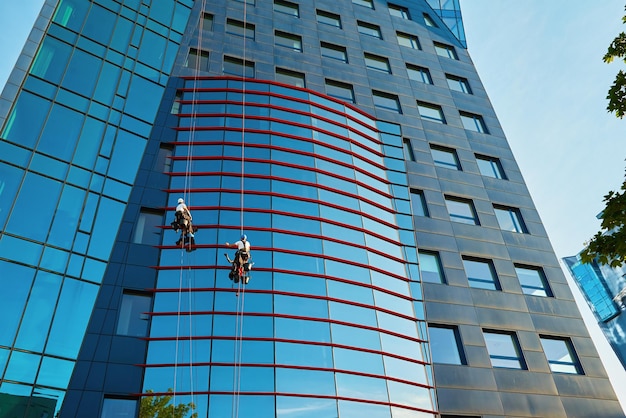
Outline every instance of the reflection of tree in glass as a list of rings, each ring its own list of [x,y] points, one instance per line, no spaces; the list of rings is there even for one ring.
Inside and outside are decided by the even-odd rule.
[[[195,405],[193,403],[183,404],[182,403],[175,406],[170,404],[173,395],[163,395],[159,396],[145,396],[141,398],[139,418],[185,418],[190,411],[195,409]],[[198,414],[194,411],[188,418],[197,418]],[[172,394],[172,390],[170,387],[167,392]],[[147,393],[153,393],[153,390],[148,390]]]

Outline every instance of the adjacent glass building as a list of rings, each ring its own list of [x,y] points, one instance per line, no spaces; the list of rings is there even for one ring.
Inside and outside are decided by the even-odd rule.
[[[590,264],[582,263],[578,255],[563,259],[576,283],[579,287],[600,327],[621,363],[626,369],[626,317],[623,313],[626,308],[626,266],[615,268],[595,262]]]
[[[481,416],[624,416],[562,273],[509,146],[466,49],[459,3],[427,0],[204,0],[47,0],[0,100],[0,304],[4,320],[0,340],[0,416],[134,417],[161,399],[204,417],[364,417],[385,418]],[[252,241],[254,267],[249,285],[229,281],[225,242],[236,241],[242,232]],[[178,197],[184,197],[199,228],[193,250],[175,245],[178,236],[169,226]]]

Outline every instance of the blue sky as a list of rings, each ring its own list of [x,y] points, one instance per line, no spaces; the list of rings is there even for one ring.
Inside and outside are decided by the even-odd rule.
[[[626,151],[626,120],[619,120],[606,112],[606,92],[618,70],[626,66],[620,63],[604,64],[601,58],[612,39],[626,28],[621,22],[626,0],[604,0],[597,2],[558,0],[495,1],[491,0],[461,0],[469,51],[514,153],[556,253],[559,258],[576,254],[600,226],[595,217],[603,208],[602,197],[610,190],[617,190],[624,179]],[[0,3],[0,86],[4,86],[44,0],[5,1]],[[583,302],[582,310],[614,385],[626,409],[626,374],[604,339]]]

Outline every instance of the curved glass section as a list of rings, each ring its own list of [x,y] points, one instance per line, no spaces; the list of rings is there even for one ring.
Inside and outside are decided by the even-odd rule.
[[[199,416],[225,416],[234,412],[254,411],[254,417],[376,416],[392,418],[434,416],[431,373],[424,328],[419,278],[411,279],[417,260],[410,213],[399,212],[396,207],[410,208],[406,184],[406,176],[398,183],[384,147],[402,147],[401,137],[393,132],[382,135],[375,120],[351,107],[316,93],[266,82],[219,78],[185,79],[182,90],[168,201],[173,205],[183,195],[198,229],[191,253],[173,244],[179,235],[165,231],[161,254],[145,371],[144,394],[162,395],[173,389],[177,403],[195,403]],[[244,231],[252,246],[253,267],[248,285],[228,280],[229,264],[224,258],[225,242],[235,242]]]

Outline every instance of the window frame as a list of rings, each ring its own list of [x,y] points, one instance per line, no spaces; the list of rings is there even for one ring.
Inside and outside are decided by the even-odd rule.
[[[353,86],[350,84],[335,80],[329,79],[325,79],[326,93],[328,96],[333,97],[340,100],[348,101],[352,103],[356,103],[355,99]],[[341,95],[331,94],[328,90],[329,85],[334,87],[338,89],[342,88],[346,91],[350,91],[350,97],[340,96]]]
[[[451,45],[446,44],[434,41],[433,43],[435,50],[436,54],[439,56],[456,60],[459,60],[458,55],[455,48]]]
[[[245,22],[230,18],[227,18],[225,32],[232,35],[237,36],[243,37],[247,39],[255,40],[256,36],[255,25],[251,23]],[[234,30],[228,30],[236,27],[240,31]]]
[[[520,209],[503,205],[493,204],[494,212],[501,230],[510,232],[527,234],[529,233],[522,216]],[[508,218],[512,221],[513,229],[506,229],[502,227],[501,218],[502,216],[506,216],[508,213]],[[500,216],[498,215],[500,212]]]
[[[389,13],[392,17],[393,16],[407,20],[412,20],[409,12],[408,8],[394,4],[390,3],[388,3],[388,7]]]
[[[364,52],[364,56],[366,68],[377,71],[383,73],[391,74],[391,67],[388,58],[378,55],[366,52]],[[374,66],[370,63],[377,63],[382,64],[379,66]]]
[[[303,46],[302,37],[299,35],[286,32],[278,30],[274,30],[274,45],[280,47],[288,49],[299,52],[303,52]]]
[[[239,77],[250,78],[255,78],[255,62],[246,60],[236,57],[232,56],[224,55],[222,65],[222,73],[226,75],[230,75]],[[237,73],[227,72],[225,69],[225,64],[228,63],[234,66],[237,65],[243,70],[241,73]],[[248,74],[248,69],[251,69],[251,75]]]
[[[523,294],[531,296],[546,297],[552,297],[554,296],[544,272],[543,268],[537,266],[533,266],[515,263],[514,266],[517,277]],[[520,278],[520,270],[538,273],[537,274],[536,281],[542,285],[540,286],[530,284],[524,284]],[[540,294],[536,294],[537,290]]]
[[[202,15],[201,19],[202,29],[204,31],[211,32],[213,31],[214,19],[214,15],[210,13],[206,12],[203,12]]]
[[[422,50],[421,44],[418,37],[416,35],[405,33],[407,32],[396,31],[396,38],[399,45],[412,49],[418,50]],[[406,42],[401,41],[406,39]]]
[[[374,7],[373,0],[352,0],[352,3],[358,5],[372,9],[374,9]]]
[[[156,246],[161,245],[162,235],[162,229],[156,228],[152,231],[147,230],[152,226],[163,225],[165,212],[157,209],[142,207],[139,214],[137,221],[133,227],[133,232],[132,243],[134,244]],[[158,219],[158,222],[145,222],[148,220],[154,221]]]
[[[433,164],[438,167],[451,169],[459,171],[463,171],[457,154],[455,149],[442,146],[435,144],[430,144],[431,157],[433,158]],[[449,156],[450,158],[446,159],[440,158],[438,157]]]
[[[420,101],[417,101],[418,113],[420,114],[420,118],[427,121],[443,124],[447,124],[445,116],[443,112],[443,108],[439,105],[434,104]],[[438,112],[439,117],[435,117],[426,113],[422,113],[425,111]]]
[[[299,8],[299,4],[295,3],[285,0],[274,0],[273,5],[273,9],[275,12],[284,14],[296,17],[296,18],[300,18]],[[292,10],[296,13],[289,13],[288,10]],[[279,6],[278,8],[275,6]]]
[[[337,28],[342,29],[341,16],[337,14],[320,9],[316,9],[316,22],[322,24]],[[328,20],[320,20],[320,16],[321,17]]]
[[[469,287],[479,289],[500,291],[501,289],[499,279],[492,260],[485,259],[469,256],[462,256],[462,260]],[[474,277],[472,272],[476,270],[470,267],[473,265],[479,265],[488,269],[490,278],[480,277]]]
[[[409,79],[427,84],[433,85],[433,81],[430,72],[428,68],[419,66],[414,64],[406,63],[407,72]],[[419,73],[419,80],[417,77]],[[416,77],[412,77],[414,74]]]
[[[320,50],[321,56],[327,58],[336,60],[341,62],[348,63],[348,58],[347,51],[346,47],[330,43],[324,41],[320,41]],[[325,54],[325,51],[334,51],[339,52],[343,55],[343,59],[329,54]]]
[[[121,296],[115,330],[115,336],[141,337],[145,337],[149,335],[150,329],[150,315],[147,313],[140,313],[138,318],[131,317],[136,309],[133,309],[134,304],[130,298],[133,297],[140,297],[144,302],[148,302],[148,309],[151,310],[154,302],[152,293],[148,292],[143,292],[138,290],[128,289],[124,289]],[[134,329],[138,328],[139,321],[146,321],[144,333],[140,334],[130,332]],[[125,325],[121,322],[124,316],[127,316],[127,324]],[[129,302],[125,304],[125,300],[129,300]],[[144,324],[140,324],[142,329]]]
[[[382,110],[391,111],[402,115],[402,110],[400,102],[398,95],[393,94],[377,90],[372,90],[372,97],[375,108]],[[377,102],[377,98],[387,101],[395,103],[396,106],[389,106],[381,102]]]
[[[435,28],[439,28],[438,24],[437,24],[431,16],[427,13],[423,13],[423,15],[424,21],[426,26]]]
[[[506,180],[508,179],[505,173],[499,158],[480,154],[475,154],[476,161],[481,175],[489,177],[499,179]],[[480,163],[482,160],[483,164]]]
[[[185,62],[185,67],[191,69],[196,70],[196,66],[199,71],[209,71],[210,59],[210,52],[206,50],[189,47],[187,58]],[[191,64],[190,59],[193,55],[194,58],[193,65]]]
[[[489,130],[488,130],[483,117],[480,115],[462,111],[459,112],[464,129],[474,132],[485,134],[489,134]]]
[[[448,195],[444,195],[444,198],[450,219],[450,221],[468,225],[480,225],[480,221],[479,219],[472,200],[455,196]],[[448,201],[449,202],[457,204],[462,204],[468,208],[469,216],[463,213],[457,212],[452,211],[453,206],[448,205]]]
[[[427,325],[429,338],[429,347],[431,347],[431,359],[432,363],[458,365],[466,365],[467,363],[466,357],[463,348],[463,344],[458,326],[454,325],[434,324],[430,323]],[[435,359],[436,353],[444,351],[452,346],[451,342],[454,342],[458,359],[456,362],[438,361]],[[442,330],[447,330],[451,331],[451,338],[446,338],[445,341],[441,340],[439,344],[438,344],[433,341],[432,332],[433,329]],[[433,345],[435,346],[439,345],[445,348],[443,350],[432,350]]]
[[[490,329],[482,329],[487,351],[493,368],[501,368],[521,370],[527,370],[527,367],[516,332]],[[508,335],[511,346],[506,348],[511,349],[515,352],[516,356],[504,355],[497,353],[492,353],[489,342],[486,335]],[[501,360],[509,362],[513,361],[517,363],[519,367],[513,367],[502,365],[498,365],[494,364],[494,360]],[[493,349],[498,347],[492,346]]]
[[[403,137],[405,138],[401,139],[403,140],[403,145],[405,156],[405,160],[411,161],[414,162],[416,161],[415,152],[413,148],[412,142],[410,138]]]
[[[306,87],[306,81],[305,74],[288,69],[280,67],[275,67],[275,80],[280,83],[286,84],[292,86],[304,88]],[[279,80],[278,81],[279,75],[286,80],[297,80],[302,82],[302,86],[288,82]]]
[[[412,211],[412,215],[417,216],[426,217],[430,217],[428,207],[424,193],[424,191],[419,189],[414,188],[410,188],[411,205]],[[421,210],[417,211],[414,209],[418,208]]]
[[[445,73],[446,79],[448,86],[451,90],[467,94],[473,94],[471,87],[467,78],[462,77],[447,73]]]
[[[540,334],[540,341],[551,371],[554,373],[573,374],[583,375],[584,373],[583,368],[572,341],[570,338],[564,337],[551,336]],[[549,348],[545,342],[549,341],[557,341],[562,342],[569,358],[569,361],[563,361],[562,351],[557,354],[555,356],[562,356],[554,359],[555,355],[551,353],[549,355],[547,348]],[[564,370],[558,370],[558,367],[568,366],[571,367],[570,371]]]
[[[358,33],[369,36],[379,39],[383,39],[381,30],[379,26],[365,21],[357,20],[357,29]],[[371,30],[370,32],[361,30],[362,28]]]
[[[445,273],[439,252],[435,251],[425,250],[418,249],[418,263],[420,274],[420,278],[421,282],[426,283],[431,283],[446,284],[446,278]],[[437,271],[427,270],[428,275],[424,275],[424,271],[423,267],[425,260],[419,258],[422,256],[430,257],[429,261],[433,262],[435,266]],[[433,277],[436,276],[438,280],[424,280],[425,277]]]

